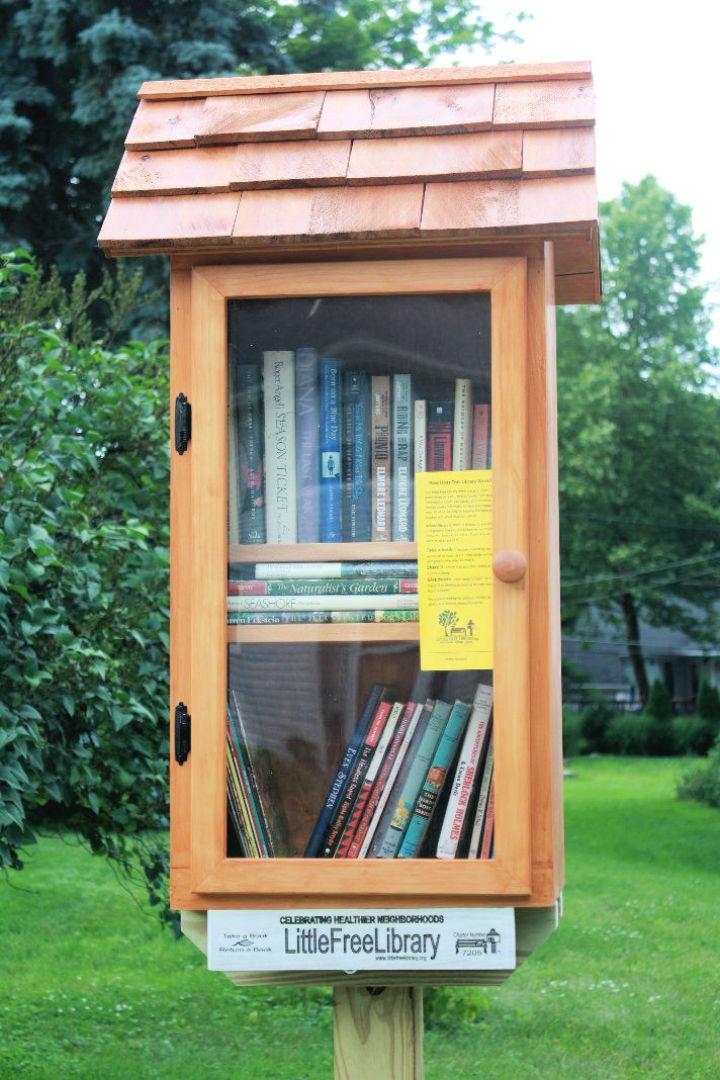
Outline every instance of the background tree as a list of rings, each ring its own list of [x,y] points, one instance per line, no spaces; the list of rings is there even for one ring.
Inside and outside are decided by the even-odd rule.
[[[3,73],[3,107],[0,111],[0,243],[28,246],[45,266],[55,262],[65,279],[83,268],[94,281],[103,258],[96,248],[96,238],[127,129],[137,104],[136,92],[142,80],[301,70],[349,69],[426,64],[441,51],[449,52],[463,45],[489,44],[498,36],[472,0],[395,0],[389,5],[379,0],[310,0],[298,4],[276,0],[171,0],[4,0],[0,7],[0,68]],[[146,264],[146,273],[157,281],[158,260]]]
[[[720,556],[720,490],[716,479],[720,446],[720,403],[715,395],[714,352],[708,344],[709,319],[705,289],[697,283],[702,240],[692,232],[691,212],[649,176],[636,185],[625,184],[620,199],[601,206],[604,298],[602,306],[560,312],[558,330],[560,462],[564,622],[572,625],[591,608],[623,630],[642,702],[646,702],[649,690],[640,632],[641,618],[653,625],[672,625],[709,641],[715,629],[713,606],[718,599]]]

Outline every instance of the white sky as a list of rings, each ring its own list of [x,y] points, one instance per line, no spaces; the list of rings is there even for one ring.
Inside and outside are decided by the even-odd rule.
[[[713,303],[720,305],[720,132],[717,125],[720,108],[720,10],[713,0],[685,0],[679,6],[658,0],[605,0],[593,3],[582,0],[491,0],[480,0],[481,11],[501,28],[508,27],[507,13],[523,10],[534,17],[518,27],[523,44],[501,44],[491,53],[477,53],[463,62],[483,64],[503,61],[542,62],[557,60],[588,60],[592,61],[597,104],[597,168],[600,199],[605,200],[619,195],[623,180],[634,182],[651,172],[684,203],[692,206],[695,231],[706,236],[702,278],[713,285]],[[715,311],[715,342],[720,345],[720,308]]]

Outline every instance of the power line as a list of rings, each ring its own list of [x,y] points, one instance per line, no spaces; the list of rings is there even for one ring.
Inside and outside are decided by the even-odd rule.
[[[592,582],[605,581],[609,582],[634,578],[662,572],[680,567],[707,563],[713,561],[720,560],[720,552],[712,555],[700,556],[671,563],[663,564],[637,571],[608,573],[595,575],[580,579],[561,581],[561,587],[574,587],[583,586]]]

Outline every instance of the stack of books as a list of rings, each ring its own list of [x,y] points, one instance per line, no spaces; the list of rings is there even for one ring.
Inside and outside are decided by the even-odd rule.
[[[475,401],[472,381],[463,377],[447,383],[447,399],[430,401],[417,395],[411,374],[375,374],[344,365],[340,358],[320,357],[314,349],[264,351],[262,364],[231,364],[229,405],[229,542],[241,544],[394,541],[414,539],[413,489],[415,472],[430,470],[490,468],[490,404]]]
[[[414,622],[418,619],[417,565],[416,561],[365,561],[345,562],[231,564],[227,598],[229,623],[245,625],[299,623]]]
[[[444,858],[493,858],[494,826],[492,719],[492,687],[478,684],[472,705],[457,700],[453,703],[437,700],[401,702],[391,701],[384,687],[376,683],[371,689],[303,854],[309,858],[409,858],[425,856]],[[263,783],[247,746],[237,704],[231,694],[228,728],[228,784],[231,815],[243,852],[250,857],[270,857],[281,848],[274,834],[278,826],[269,819],[267,797],[263,803]]]

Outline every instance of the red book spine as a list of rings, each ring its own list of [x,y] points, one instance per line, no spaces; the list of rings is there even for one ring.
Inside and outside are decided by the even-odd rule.
[[[484,469],[488,468],[489,430],[489,404],[476,404],[474,408],[472,459],[472,469]]]
[[[344,793],[342,803],[330,827],[322,857],[333,857],[359,793],[369,766],[371,757],[379,739],[390,712],[391,705],[387,702],[381,702],[377,709],[358,757],[350,779]]]
[[[267,582],[259,580],[246,579],[248,580],[232,580],[228,581],[227,594],[239,596],[252,595],[267,595]]]
[[[481,848],[479,856],[482,860],[490,858],[494,828],[494,777],[491,783],[485,820]]]

